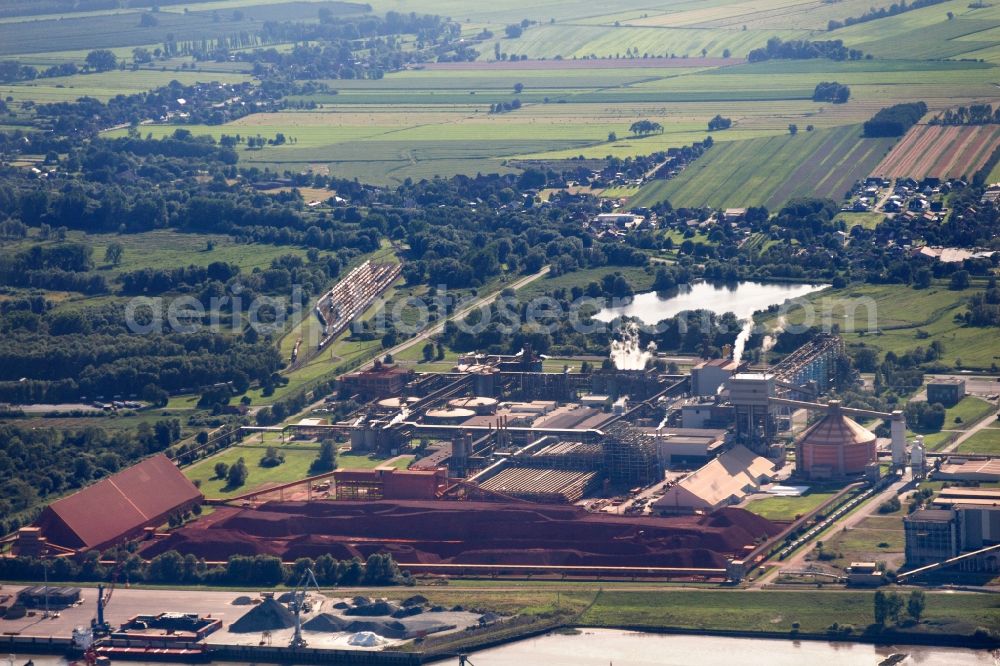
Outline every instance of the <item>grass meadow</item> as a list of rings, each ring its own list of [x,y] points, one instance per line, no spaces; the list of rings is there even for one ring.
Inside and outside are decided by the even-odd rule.
[[[954,315],[963,311],[970,296],[984,285],[978,284],[965,290],[954,291],[942,283],[936,283],[923,291],[900,285],[855,285],[839,290],[827,290],[804,298],[812,307],[812,322],[817,325],[839,325],[846,342],[850,344],[865,344],[883,353],[891,351],[899,355],[920,346],[926,348],[933,339],[942,343],[943,349],[940,361],[948,366],[988,369],[995,363],[1000,364],[1000,353],[992,336],[982,334],[984,329],[964,326],[954,321]],[[796,309],[786,314],[789,322],[802,323],[806,315],[803,310]]]

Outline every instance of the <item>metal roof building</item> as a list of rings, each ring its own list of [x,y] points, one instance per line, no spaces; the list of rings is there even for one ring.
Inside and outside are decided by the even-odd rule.
[[[43,511],[36,523],[48,541],[62,547],[78,550],[104,549],[122,541],[140,535],[145,528],[163,524],[172,513],[184,510],[201,501],[201,493],[164,454],[158,454],[96,483],[72,495],[54,502]]]

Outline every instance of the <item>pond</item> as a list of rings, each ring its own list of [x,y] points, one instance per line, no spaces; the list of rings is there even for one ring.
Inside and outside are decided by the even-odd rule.
[[[647,325],[652,325],[686,311],[705,309],[720,314],[732,311],[740,321],[749,319],[754,312],[765,310],[772,305],[779,305],[789,299],[799,298],[823,289],[828,285],[820,284],[786,283],[766,283],[750,281],[732,283],[719,283],[701,282],[683,285],[667,292],[648,292],[635,295],[630,304],[614,307],[607,307],[598,312],[594,318],[607,323],[622,315],[638,318]]]

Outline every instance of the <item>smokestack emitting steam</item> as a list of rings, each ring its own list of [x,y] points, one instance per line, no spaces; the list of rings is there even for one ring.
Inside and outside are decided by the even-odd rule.
[[[656,350],[655,343],[651,342],[645,351],[640,348],[639,329],[635,321],[628,321],[622,329],[621,334],[621,340],[612,340],[610,357],[618,370],[644,370],[647,362],[652,357]]]
[[[740,332],[737,336],[734,345],[733,360],[738,363],[741,361],[745,346],[751,334],[753,327],[753,320],[751,318],[744,321],[742,330]]]

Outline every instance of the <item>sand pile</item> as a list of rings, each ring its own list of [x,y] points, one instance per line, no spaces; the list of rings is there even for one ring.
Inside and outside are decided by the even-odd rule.
[[[399,611],[399,607],[394,604],[381,600],[373,603],[363,604],[348,609],[344,611],[344,615],[353,616],[387,616]]]
[[[321,613],[302,624],[303,630],[319,632],[340,632],[347,631],[347,627],[350,623],[339,616],[329,613]]]
[[[266,598],[263,602],[249,611],[229,626],[229,631],[236,633],[245,633],[269,631],[291,628],[295,625],[294,614],[287,608],[271,598]]]

